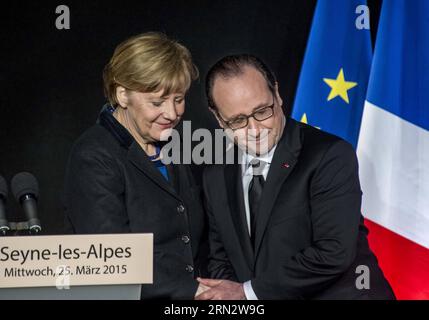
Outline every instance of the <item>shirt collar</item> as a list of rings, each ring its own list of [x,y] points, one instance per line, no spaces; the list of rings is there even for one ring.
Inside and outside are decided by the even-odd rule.
[[[243,152],[243,157],[242,162],[244,166],[243,174],[247,169],[248,169],[252,160],[255,159],[262,161],[268,164],[269,165],[271,164],[274,153],[277,146],[277,144],[272,147],[272,148],[268,153],[258,156],[254,156],[254,155]]]

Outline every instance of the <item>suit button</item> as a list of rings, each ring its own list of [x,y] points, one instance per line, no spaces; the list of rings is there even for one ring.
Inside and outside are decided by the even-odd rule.
[[[181,237],[183,238],[181,238],[184,243],[187,244],[191,241],[190,240],[189,236],[185,235],[183,236]]]
[[[186,266],[186,271],[190,273],[192,273],[194,270],[193,266],[189,265]]]
[[[179,213],[184,213],[185,211],[185,206],[184,208],[183,204],[179,204],[177,207],[178,214]]]

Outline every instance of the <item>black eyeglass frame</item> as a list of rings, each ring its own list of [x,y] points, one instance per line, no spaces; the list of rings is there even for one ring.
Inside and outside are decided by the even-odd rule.
[[[241,129],[247,127],[249,122],[249,118],[253,117],[256,121],[260,122],[266,120],[270,118],[274,115],[275,99],[273,99],[273,103],[270,105],[256,110],[249,115],[242,115],[238,116],[234,119],[230,120],[226,121],[228,120],[223,119],[217,109],[216,112],[218,116],[222,121],[226,125],[232,130],[236,130]],[[240,116],[246,119],[246,121],[245,125],[235,128],[231,127],[231,123],[238,120]],[[266,109],[271,109],[271,114],[263,119],[259,119],[254,116],[262,111],[268,110]]]

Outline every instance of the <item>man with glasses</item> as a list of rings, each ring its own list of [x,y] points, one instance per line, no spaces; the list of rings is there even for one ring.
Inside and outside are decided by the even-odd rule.
[[[237,164],[211,165],[204,173],[204,187],[209,224],[210,254],[209,271],[213,279],[198,279],[208,290],[199,295],[198,299],[392,299],[394,295],[368,245],[367,234],[360,211],[361,199],[357,160],[353,148],[340,138],[285,117],[275,76],[261,60],[251,55],[236,55],[223,58],[210,69],[206,79],[206,90],[209,106],[221,126],[233,139],[242,154]]]

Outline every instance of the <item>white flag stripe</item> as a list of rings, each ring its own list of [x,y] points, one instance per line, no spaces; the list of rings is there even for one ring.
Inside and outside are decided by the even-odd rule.
[[[359,171],[363,194],[363,201],[362,210],[365,217],[404,237],[429,249],[429,131],[415,125],[366,101],[363,114],[357,151],[360,167]]]

